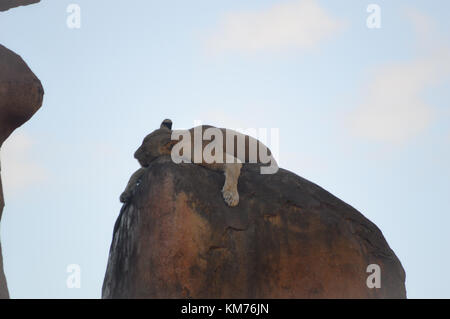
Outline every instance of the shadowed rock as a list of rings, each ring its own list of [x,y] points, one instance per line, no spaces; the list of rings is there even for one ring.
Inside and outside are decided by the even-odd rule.
[[[31,118],[36,111],[41,107],[44,93],[41,83],[22,59],[18,55],[1,45],[0,46],[0,146],[13,131]],[[0,247],[0,298],[9,298],[3,267],[3,262],[1,252],[1,244]],[[1,186],[1,175],[0,177],[0,221],[4,205],[3,192]]]
[[[261,175],[257,166],[244,166],[239,182],[240,204],[236,207],[228,207],[222,200],[220,189],[224,181],[223,175],[193,164],[173,164],[169,157],[161,157],[151,163],[131,202],[123,206],[115,226],[102,293],[103,298],[405,298],[405,274],[401,264],[377,227],[356,210],[318,186],[284,169],[273,175]],[[381,288],[368,289],[366,282],[369,275],[366,271],[369,264],[378,264],[381,269]]]
[[[6,11],[6,10],[20,6],[23,6],[40,2],[40,0],[0,0],[0,11]]]
[[[9,298],[9,294],[8,292],[6,280],[3,268],[3,261],[2,256],[1,241],[0,244],[0,299],[4,299]],[[0,177],[0,219],[1,221],[1,216],[4,206],[3,192],[2,188],[1,175]]]
[[[44,92],[40,81],[33,73],[19,55],[0,45],[0,144],[18,127],[30,119],[41,106]]]

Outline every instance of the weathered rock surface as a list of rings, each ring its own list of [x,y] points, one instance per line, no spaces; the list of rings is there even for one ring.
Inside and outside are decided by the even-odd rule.
[[[30,119],[41,106],[44,92],[40,81],[33,73],[19,55],[0,45],[0,142],[2,142],[18,127]]]
[[[138,187],[131,202],[123,206],[115,226],[102,293],[103,298],[406,298],[405,274],[401,264],[377,227],[356,210],[318,186],[282,168],[275,175],[260,175],[257,166],[244,166],[239,182],[240,204],[230,209],[223,201],[220,190],[225,178],[221,174],[193,164],[173,164],[169,157],[161,157],[151,163],[147,173]],[[378,264],[381,269],[381,288],[369,289],[365,283],[369,275],[366,271],[368,264]]]
[[[0,299],[4,299],[9,298],[8,287],[7,289],[7,284],[3,268],[3,260],[2,256],[1,241],[0,244]],[[0,219],[1,221],[1,217],[4,206],[3,189],[2,191],[1,175],[0,177]]]
[[[1,45],[0,46],[0,147],[8,136],[18,127],[30,119],[41,106],[44,92],[40,81],[33,73],[22,59],[18,55]],[[6,281],[3,269],[3,262],[1,252],[1,243],[0,246],[0,298],[9,298]],[[3,191],[0,185],[0,220],[2,215],[4,204]],[[1,175],[0,177],[0,184],[1,186]]]
[[[21,6],[32,4],[40,2],[40,0],[0,0],[0,11],[5,11],[12,8],[16,7]]]

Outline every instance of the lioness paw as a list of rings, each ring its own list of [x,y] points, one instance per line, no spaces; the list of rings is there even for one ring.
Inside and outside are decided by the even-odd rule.
[[[233,207],[239,204],[239,195],[237,191],[225,190],[222,191],[224,201],[228,206]]]

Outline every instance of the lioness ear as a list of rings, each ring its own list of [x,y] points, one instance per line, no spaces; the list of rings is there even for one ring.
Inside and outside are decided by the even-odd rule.
[[[170,119],[167,119],[163,120],[163,121],[160,126],[161,130],[163,128],[168,128],[170,131],[172,128],[172,121]]]

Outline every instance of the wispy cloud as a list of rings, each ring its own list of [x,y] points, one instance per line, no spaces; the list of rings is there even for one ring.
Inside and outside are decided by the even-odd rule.
[[[20,132],[16,132],[6,140],[1,149],[1,171],[3,184],[5,193],[13,194],[45,180],[47,175],[45,170],[35,162],[32,152],[34,145],[32,138],[24,133]]]
[[[372,140],[393,143],[404,142],[416,136],[430,126],[436,114],[434,107],[427,102],[423,96],[426,90],[439,82],[450,73],[450,47],[443,46],[440,41],[431,40],[439,38],[433,26],[433,22],[430,18],[410,9],[407,14],[414,27],[417,39],[417,43],[421,49],[421,55],[417,58],[408,62],[384,65],[373,72],[372,80],[364,90],[362,102],[350,115],[350,125],[355,135]]]
[[[410,21],[414,30],[416,39],[416,43],[420,49],[424,49],[426,51],[433,47],[438,46],[440,34],[436,31],[437,27],[436,21],[416,9],[412,8],[407,8],[405,14]]]
[[[232,12],[223,16],[219,25],[207,42],[208,48],[215,52],[229,51],[252,52],[263,50],[277,51],[288,49],[310,49],[334,35],[343,28],[344,23],[337,18],[333,17],[314,0],[298,0],[277,4],[264,10],[243,12]]]

